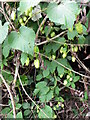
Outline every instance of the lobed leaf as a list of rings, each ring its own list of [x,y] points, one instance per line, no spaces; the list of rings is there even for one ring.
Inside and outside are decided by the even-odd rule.
[[[27,27],[23,26],[21,26],[19,30],[19,33],[15,31],[11,32],[11,33],[8,38],[8,42],[9,46],[13,49],[19,50],[28,54],[32,55],[33,57],[34,49],[35,35],[34,31],[31,29]]]
[[[64,25],[68,27],[66,28],[72,28],[75,20],[76,20],[76,15],[78,15],[80,11],[80,8],[79,10],[78,6],[75,1],[68,1],[70,0],[63,2],[62,3],[58,5],[55,3],[50,3],[47,9],[47,14],[50,20],[58,24],[64,24]]]
[[[8,22],[6,22],[2,27],[2,23],[0,19],[0,43],[1,45],[7,36],[8,34]]]

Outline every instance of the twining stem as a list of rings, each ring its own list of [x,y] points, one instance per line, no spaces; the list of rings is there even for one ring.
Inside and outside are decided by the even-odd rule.
[[[48,8],[44,8],[46,9],[40,10],[31,16],[26,20],[25,25],[26,25],[31,18],[36,15],[46,10]]]
[[[50,117],[37,105],[33,99],[29,96],[24,87],[20,78],[19,72],[18,75],[19,81],[23,90],[25,94],[33,103],[44,115],[48,118]]]
[[[47,15],[43,20],[39,26],[39,27],[36,34],[36,40],[37,40],[39,33],[40,30],[42,26],[45,22],[47,18]]]
[[[68,70],[73,72],[74,73],[86,78],[89,78],[90,80],[90,76],[87,76],[80,73],[74,70],[67,67],[61,63],[56,60],[55,60],[51,58],[51,60],[55,62],[59,65]],[[48,59],[49,59],[49,57],[41,53],[36,53],[39,54],[40,54],[44,57]]]
[[[1,73],[0,76],[0,77],[5,85],[9,93],[12,105],[13,111],[13,118],[16,118],[16,114],[15,105],[14,99],[12,93],[11,93],[9,85],[7,84],[3,76],[2,75]]]

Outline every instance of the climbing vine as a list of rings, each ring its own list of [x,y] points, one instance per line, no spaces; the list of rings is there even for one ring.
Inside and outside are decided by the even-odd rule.
[[[89,68],[82,60],[80,54],[86,52],[86,56],[88,57],[88,53],[87,51],[89,47],[90,17],[90,13],[88,5],[90,1],[87,0],[87,2],[80,0],[79,1],[75,0],[30,0],[24,0],[26,1],[21,0],[21,1],[13,3],[14,2],[1,2],[0,9],[0,18],[1,16],[0,25],[0,46],[1,50],[0,55],[3,57],[0,57],[0,64],[1,68],[0,73],[0,83],[3,90],[4,95],[6,90],[6,103],[5,101],[5,98],[1,97],[2,99],[2,104],[9,104],[4,106],[3,105],[1,112],[2,118],[61,118],[63,119],[68,117],[68,119],[72,118],[81,117],[85,117],[87,112],[89,107],[88,100],[89,100],[88,96],[88,92],[90,88],[90,73]],[[70,109],[67,103],[72,99],[73,104]],[[69,109],[70,114],[65,111],[65,109]],[[86,113],[84,114],[84,110],[86,110]]]

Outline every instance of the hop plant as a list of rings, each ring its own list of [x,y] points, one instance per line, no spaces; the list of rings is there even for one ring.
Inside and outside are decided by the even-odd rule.
[[[76,59],[73,55],[72,58],[72,62],[75,62]]]
[[[19,20],[20,25],[22,22],[23,24],[23,19],[21,17]]]
[[[80,22],[76,24],[75,25],[76,29],[79,34],[82,34],[83,32],[83,27],[81,23]]]
[[[53,32],[50,34],[51,38],[55,36],[55,32]]]
[[[64,58],[66,58],[67,54],[65,51],[62,56]]]
[[[76,47],[78,46],[74,47],[74,51],[77,52],[78,52],[78,47]]]
[[[37,68],[38,69],[40,65],[39,60],[37,59],[35,60],[34,61],[35,68]]]
[[[11,15],[11,19],[14,21],[16,19],[16,15],[15,11],[12,11]]]
[[[26,66],[30,65],[29,64],[29,58],[27,56],[27,60],[25,62]]]
[[[67,79],[66,81],[65,79],[63,84],[66,85],[67,85]]]
[[[25,15],[23,18],[23,21],[26,21],[27,19],[27,17]]]

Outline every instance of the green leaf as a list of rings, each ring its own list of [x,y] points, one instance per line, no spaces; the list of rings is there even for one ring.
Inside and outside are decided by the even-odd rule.
[[[86,21],[85,25],[88,29],[88,23],[90,19],[90,11],[89,11],[86,17],[87,17],[87,21]]]
[[[52,60],[50,67],[51,68],[49,68],[51,73],[54,73],[55,69],[56,71],[57,64],[53,61]]]
[[[35,89],[34,91],[34,95],[37,95],[40,90],[39,89]]]
[[[8,57],[10,50],[11,47],[9,46],[8,42],[8,38],[6,38],[3,44],[3,54],[5,58]]]
[[[64,43],[66,42],[66,39],[64,37],[60,37],[56,39],[56,41]],[[61,45],[60,44],[60,46],[61,46]]]
[[[52,61],[51,62],[47,60],[44,61],[44,66],[46,66],[47,68],[46,70],[44,70],[45,73],[47,71],[49,72],[49,71],[52,73],[54,72],[57,66],[57,63],[55,63],[54,61]],[[46,77],[49,77],[46,75]],[[48,70],[47,70],[48,69]],[[48,74],[48,73],[47,73]]]
[[[60,88],[57,86],[55,89],[55,94],[58,95],[59,95]]]
[[[8,57],[10,49],[8,46],[5,46],[3,49],[3,54],[5,58]]]
[[[76,109],[72,109],[73,113],[77,116],[79,114],[77,110]]]
[[[76,30],[70,31],[68,30],[67,34],[68,36],[69,41],[70,40],[74,40],[74,37],[78,35],[77,31]]]
[[[23,66],[24,64],[27,59],[27,54],[26,53],[22,53],[21,56],[21,62]]]
[[[48,118],[52,118],[52,114],[53,112],[51,107],[46,105],[45,106],[42,110],[44,111],[42,112],[45,112],[45,114],[43,113],[42,113],[41,109],[39,113],[39,115],[38,113],[39,118],[47,118],[47,116],[50,117]],[[46,116],[44,116],[46,115],[44,114],[48,115]]]
[[[30,104],[29,103],[25,103],[25,101],[22,105],[23,109],[26,109],[30,108]]]
[[[61,97],[59,97],[59,100],[62,102],[64,102],[64,99]]]
[[[60,48],[61,44],[57,43],[53,43],[55,42],[51,43],[49,43],[46,47],[45,45],[45,50],[48,54],[52,49],[54,53]],[[55,40],[57,42],[65,43],[65,41],[66,41],[64,37],[60,37]]]
[[[53,42],[52,47],[54,53],[59,49],[61,45],[56,43],[54,43]]]
[[[61,74],[64,74],[64,68],[62,66],[58,65],[57,69],[59,77]]]
[[[51,26],[46,26],[44,30],[45,32],[46,37],[50,34],[51,30]]]
[[[72,81],[71,85],[73,89],[74,88],[75,90],[75,85]]]
[[[13,114],[8,113],[7,115],[7,119],[11,119],[12,118],[13,120]]]
[[[36,80],[39,81],[43,78],[42,74],[40,74],[36,76]]]
[[[88,98],[88,95],[86,90],[84,94],[85,100],[89,99]]]
[[[83,25],[82,24],[83,30],[83,35],[88,35],[87,28]]]
[[[26,116],[30,115],[31,111],[29,110],[25,110],[24,112],[24,116]]]
[[[8,57],[11,47],[8,43],[8,37],[7,37],[4,42],[3,45],[3,54],[5,58]]]
[[[16,103],[16,109],[20,109],[22,105],[18,103],[17,105]]]
[[[66,86],[69,87],[71,84],[69,81]]]
[[[27,0],[21,0],[20,3],[19,7],[20,5],[19,10],[21,13],[22,13],[29,9],[30,7],[34,7],[34,6],[38,5],[41,0],[29,0],[31,1]]]
[[[7,61],[7,59],[3,59],[2,62],[3,65],[8,66]]]
[[[49,87],[46,86],[41,89],[40,90],[39,94],[42,95],[48,94],[46,93],[49,91]]]
[[[43,70],[43,77],[47,77],[48,76],[50,72],[48,68],[45,70]]]
[[[15,98],[15,103],[18,103],[19,101],[19,96],[18,94]],[[11,102],[11,101],[10,100],[10,102]]]
[[[7,36],[8,34],[8,22],[6,22],[2,27],[2,21],[0,19],[0,43],[1,45]]]
[[[8,114],[10,112],[10,108],[9,107],[5,107],[1,112],[3,114]]]
[[[40,96],[39,98],[42,103],[45,102],[46,98],[46,96],[44,95]]]
[[[47,54],[48,53],[52,50],[52,43],[49,43],[49,44],[44,47],[44,48]]]
[[[80,78],[80,76],[75,76],[73,80],[73,82],[77,82]]]
[[[8,38],[8,42],[12,49],[14,49],[21,50],[21,51],[29,54],[33,56],[34,49],[35,35],[34,31],[31,29],[27,27],[23,26],[21,26],[19,30],[19,33],[15,31],[11,32],[11,33]]]
[[[60,48],[61,44],[60,43],[66,43],[64,42],[66,41],[64,37],[60,37],[55,40],[57,43],[52,43],[52,49],[54,53]],[[57,42],[61,42],[59,43]],[[50,44],[51,44],[51,43],[50,42]]]
[[[59,97],[55,97],[55,100],[58,101],[59,101],[63,103],[64,101],[64,100],[61,96]]]
[[[3,70],[2,74],[5,79],[6,79],[9,84],[12,82],[13,78],[13,76],[12,76],[10,71],[7,70],[5,73]]]
[[[46,95],[46,102],[48,102],[52,99],[53,95],[53,91],[51,89]]]
[[[23,118],[22,112],[18,112],[16,116],[16,118]]]
[[[45,87],[46,87],[47,83],[44,81],[40,82],[39,82],[36,84],[36,88],[41,89]]]
[[[78,15],[80,11],[78,7],[78,6],[75,1],[73,1],[67,0],[69,1],[62,2],[62,3],[58,5],[55,3],[50,3],[47,9],[47,14],[50,20],[54,22],[59,24],[63,24],[69,28],[72,28],[75,20],[76,20],[76,15]]]
[[[78,38],[79,36],[78,40],[78,44],[84,44],[86,39],[85,38],[83,35],[79,35]]]
[[[71,69],[72,69],[68,61],[66,61],[68,60],[64,58],[64,59],[61,58],[56,60],[59,62],[63,65]],[[59,66],[59,64],[56,65]]]
[[[49,88],[46,89],[45,88],[41,89],[42,94],[39,96],[39,98],[41,102],[49,102],[52,98],[53,97],[53,91],[51,90],[49,91]],[[45,91],[42,90],[44,89]],[[49,91],[49,92],[48,91]]]
[[[26,75],[22,75],[20,76],[22,81],[23,86],[27,85],[29,83],[28,79]],[[20,85],[20,83],[18,79],[17,81],[17,85]]]

